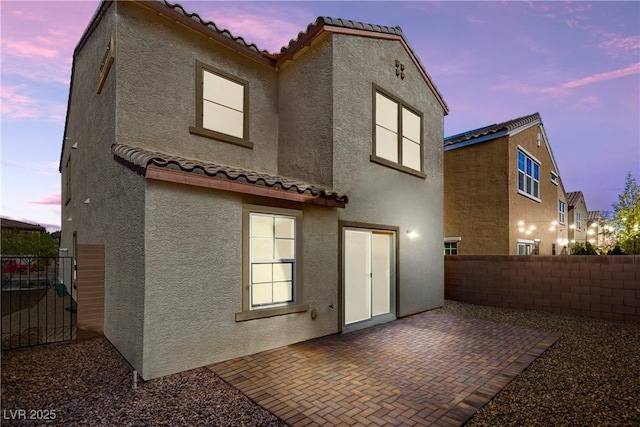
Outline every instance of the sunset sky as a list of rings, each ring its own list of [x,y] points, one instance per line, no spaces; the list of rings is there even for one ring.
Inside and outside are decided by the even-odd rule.
[[[182,1],[181,5],[267,51],[277,52],[319,16],[328,16],[402,28],[403,32],[450,107],[450,114],[445,119],[445,136],[539,112],[544,123],[566,190],[584,192],[588,210],[609,210],[624,187],[627,171],[640,180],[640,2],[238,2]],[[98,5],[99,1],[0,1],[1,26],[1,162],[2,216],[55,228],[60,226],[60,177],[58,169],[68,93],[73,50]]]

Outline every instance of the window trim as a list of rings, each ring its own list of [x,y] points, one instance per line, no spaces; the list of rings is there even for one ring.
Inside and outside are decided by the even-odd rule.
[[[242,216],[242,311],[235,313],[235,321],[237,322],[271,317],[308,311],[308,304],[302,304],[303,299],[302,260],[302,227],[303,211],[297,210],[258,205],[244,205]],[[263,308],[251,308],[250,295],[250,270],[251,266],[249,221],[251,213],[291,216],[296,218],[295,236],[295,265],[293,289],[294,301],[291,303]]]
[[[68,205],[71,200],[71,187],[72,183],[71,174],[71,155],[69,155],[65,167],[66,178],[65,181],[66,185],[65,186],[65,206]]]
[[[418,109],[407,103],[397,96],[393,95],[388,91],[374,83],[372,85],[372,153],[370,156],[370,161],[426,180],[427,175],[424,171],[424,114]],[[398,134],[397,139],[398,163],[376,155],[376,126],[377,128],[376,115],[377,108],[376,95],[379,93],[398,105]],[[402,140],[403,136],[402,125],[402,115],[403,107],[420,118],[420,170],[411,168],[402,164]]]
[[[558,223],[563,225],[566,224],[566,204],[567,203],[562,200],[558,200]],[[562,207],[562,210],[559,208]],[[562,206],[559,205],[562,204]]]
[[[531,154],[525,149],[518,144],[516,152],[516,187],[519,194],[524,196],[530,199],[540,203],[542,201],[540,195],[541,191],[540,176],[542,169],[542,164],[536,157]],[[538,196],[525,192],[527,191],[519,189],[519,175],[520,173],[518,155],[521,151],[525,158],[525,171],[523,171],[525,177],[531,177],[532,181],[538,182]],[[538,180],[536,181],[534,176],[529,176],[526,172],[526,159],[527,157],[538,166]]]
[[[195,126],[189,126],[189,132],[192,134],[229,143],[251,149],[253,148],[253,144],[250,140],[249,131],[249,115],[250,111],[249,100],[249,82],[231,74],[212,66],[197,60],[195,62]],[[205,71],[218,75],[244,87],[243,114],[243,138],[240,138],[203,127],[203,84]]]
[[[552,183],[557,186],[558,184],[559,186],[558,179],[559,179],[558,174],[553,171],[551,171],[550,174],[550,179],[551,183]]]

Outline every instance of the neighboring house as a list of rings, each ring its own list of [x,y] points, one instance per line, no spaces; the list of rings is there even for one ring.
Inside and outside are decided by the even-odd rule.
[[[75,50],[66,124],[60,164],[64,194],[62,244],[78,258],[78,325],[102,331],[145,380],[333,333],[365,327],[443,305],[442,213],[443,189],[442,158],[443,117],[449,110],[399,28],[321,17],[277,54],[268,53],[169,2],[103,2]],[[104,270],[103,294],[83,304],[83,295],[93,295],[84,284],[86,267]]]
[[[601,211],[588,211],[587,216],[587,240],[593,245],[601,249],[606,246],[606,236],[604,220],[604,216]]]
[[[0,228],[3,230],[12,230],[17,231],[21,233],[28,234],[39,233],[41,234],[46,232],[46,228],[40,225],[28,223],[6,218],[0,218]]]
[[[548,255],[566,253],[567,237],[567,201],[559,171],[539,114],[535,113],[530,115],[451,136],[444,139],[445,210],[444,208],[445,254]]]
[[[590,240],[594,240],[594,238],[588,234],[588,211],[582,191],[575,191],[573,192],[567,192],[568,214],[569,233],[568,236],[570,248],[576,243],[584,244]]]

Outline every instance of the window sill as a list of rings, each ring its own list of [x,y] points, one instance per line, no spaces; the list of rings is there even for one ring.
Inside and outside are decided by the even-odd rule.
[[[286,306],[253,310],[235,313],[235,321],[238,322],[259,319],[272,317],[289,314],[304,312],[308,310],[309,306],[306,304],[300,304],[296,305],[290,305]]]
[[[527,193],[522,191],[523,190],[518,190],[518,194],[519,194],[530,199],[539,203],[541,203],[541,199],[539,198],[537,198]]]
[[[225,142],[240,146],[246,148],[253,149],[253,143],[249,141],[229,135],[224,134],[200,127],[194,126],[190,126],[188,131],[192,134]]]
[[[408,174],[424,179],[428,176],[424,173],[407,167],[377,156],[375,155],[370,155],[370,161]]]

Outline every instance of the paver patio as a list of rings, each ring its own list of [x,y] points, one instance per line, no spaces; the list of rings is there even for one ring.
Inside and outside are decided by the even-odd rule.
[[[476,411],[492,399],[499,391],[561,337],[560,333],[470,319],[427,311],[386,324],[350,333],[329,336],[208,366],[212,371],[260,405],[293,426],[332,425],[346,426],[395,425],[429,425],[456,426],[464,424]]]

